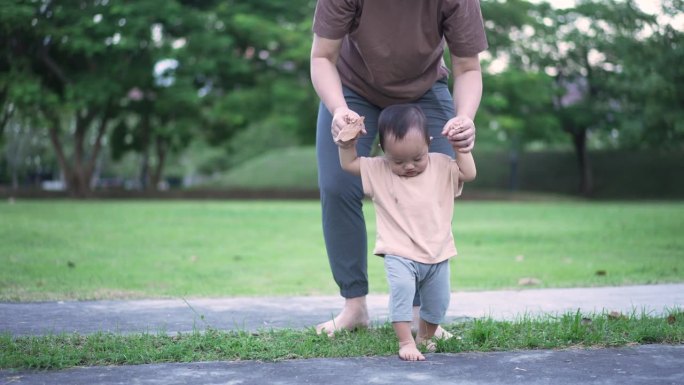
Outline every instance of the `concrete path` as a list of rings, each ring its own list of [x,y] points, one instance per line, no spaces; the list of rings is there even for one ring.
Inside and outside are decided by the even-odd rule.
[[[449,384],[482,385],[514,384],[535,385],[539,384],[564,385],[592,384],[641,385],[684,385],[684,346],[646,345],[616,349],[579,349],[573,350],[451,354],[429,354],[425,362],[409,363],[400,361],[397,357],[368,357],[354,358],[293,360],[270,363],[251,361],[229,362],[211,362],[75,368],[59,371],[9,373],[0,370],[0,384],[25,385],[54,384],[93,385],[159,384],[164,385],[191,384],[290,385],[313,384],[338,385],[378,384],[403,384],[407,383],[436,385]]]
[[[67,333],[77,332],[83,334],[105,331],[122,333],[163,332],[172,334],[210,327],[223,330],[254,330],[277,328],[306,328],[325,320],[340,310],[343,302],[339,296],[320,297],[294,297],[144,300],[132,301],[86,301],[31,303],[0,303],[0,333],[8,332],[15,336]],[[523,314],[535,315],[574,312],[579,309],[583,312],[618,311],[624,313],[647,311],[651,314],[660,314],[675,306],[684,307],[684,284],[613,287],[560,289],[532,289],[517,291],[458,292],[453,294],[446,323],[459,319],[489,316],[495,319],[512,319]],[[387,322],[387,295],[369,295],[368,302],[371,319],[376,323]]]
[[[11,384],[256,384],[323,384],[330,385],[418,383],[443,384],[541,384],[564,385],[585,383],[594,384],[684,384],[684,345],[647,345],[610,349],[576,349],[427,355],[428,361],[417,363],[402,362],[396,356],[329,359],[292,360],[273,363],[250,361],[73,368],[59,371],[26,371],[0,370],[0,385]],[[253,298],[29,303],[0,303],[0,332],[17,336],[69,332],[85,334],[101,331],[126,333],[149,332],[185,332],[209,326],[220,329],[254,330],[286,327],[299,328],[309,327],[338,311],[342,303],[338,297],[297,297],[293,298]],[[684,308],[684,284],[595,288],[475,292],[453,293],[447,321],[487,316],[497,319],[512,319],[523,315],[554,314],[580,310],[584,313],[606,311],[664,313],[675,307]],[[385,322],[387,315],[387,296],[375,295],[367,298],[373,322]]]

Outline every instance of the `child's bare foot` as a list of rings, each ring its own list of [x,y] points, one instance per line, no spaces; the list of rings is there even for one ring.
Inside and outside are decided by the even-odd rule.
[[[354,330],[360,328],[367,328],[369,324],[369,319],[365,297],[357,297],[355,298],[347,299],[341,312],[333,319],[317,325],[316,328],[316,333],[319,334],[325,333],[330,337],[332,337],[336,331],[345,330]]]
[[[410,361],[422,361],[426,359],[421,352],[417,349],[416,344],[411,342],[404,345],[400,345],[399,353],[399,357],[403,360]]]

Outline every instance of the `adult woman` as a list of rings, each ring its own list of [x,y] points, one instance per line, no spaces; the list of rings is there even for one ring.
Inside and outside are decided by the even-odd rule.
[[[361,208],[363,195],[359,178],[346,173],[340,168],[337,147],[332,139],[346,123],[361,116],[365,118],[365,134],[358,139],[357,150],[360,156],[368,156],[377,132],[377,117],[383,108],[390,105],[409,102],[419,104],[425,114],[432,139],[430,151],[454,155],[452,144],[444,135],[447,127],[458,126],[461,132],[453,140],[453,146],[467,153],[474,147],[475,128],[473,122],[482,95],[482,80],[478,54],[488,48],[478,0],[319,0],[315,11],[313,29],[314,34],[311,55],[311,77],[314,88],[321,99],[317,124],[317,154],[324,237],[333,276],[345,301],[342,312],[333,319],[317,326],[317,332],[332,333],[336,330],[366,326],[369,321],[365,297],[368,293],[367,270],[367,243],[365,223]],[[445,42],[449,47],[454,78],[453,99],[446,80],[448,73],[443,60]]]

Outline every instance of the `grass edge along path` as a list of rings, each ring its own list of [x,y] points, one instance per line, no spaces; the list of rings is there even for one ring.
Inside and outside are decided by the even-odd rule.
[[[99,333],[91,335],[68,334],[40,336],[14,337],[8,334],[0,335],[0,369],[60,369],[77,366],[122,365],[180,362],[253,360],[274,361],[289,359],[376,356],[393,355],[397,353],[397,343],[390,323],[366,330],[337,333],[334,338],[317,335],[313,329],[300,330],[284,329],[257,332],[208,330],[174,335],[149,333],[126,335]],[[437,343],[437,353],[479,352],[534,349],[559,349],[573,347],[615,347],[633,344],[684,344],[684,310],[675,308],[668,310],[665,316],[652,316],[643,311],[630,314],[610,313],[567,313],[555,316],[522,316],[513,321],[499,321],[489,318],[477,319],[445,325],[446,329],[454,333],[455,338]]]

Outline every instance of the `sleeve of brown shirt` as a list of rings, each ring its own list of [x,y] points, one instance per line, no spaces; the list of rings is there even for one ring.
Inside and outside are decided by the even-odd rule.
[[[343,38],[346,34],[352,31],[356,16],[360,9],[359,0],[318,0],[315,11],[312,29],[315,34],[321,37],[335,40]]]
[[[445,6],[442,13],[443,21],[443,32],[451,54],[460,57],[468,57],[473,56],[487,49],[488,47],[479,0],[445,0]]]

